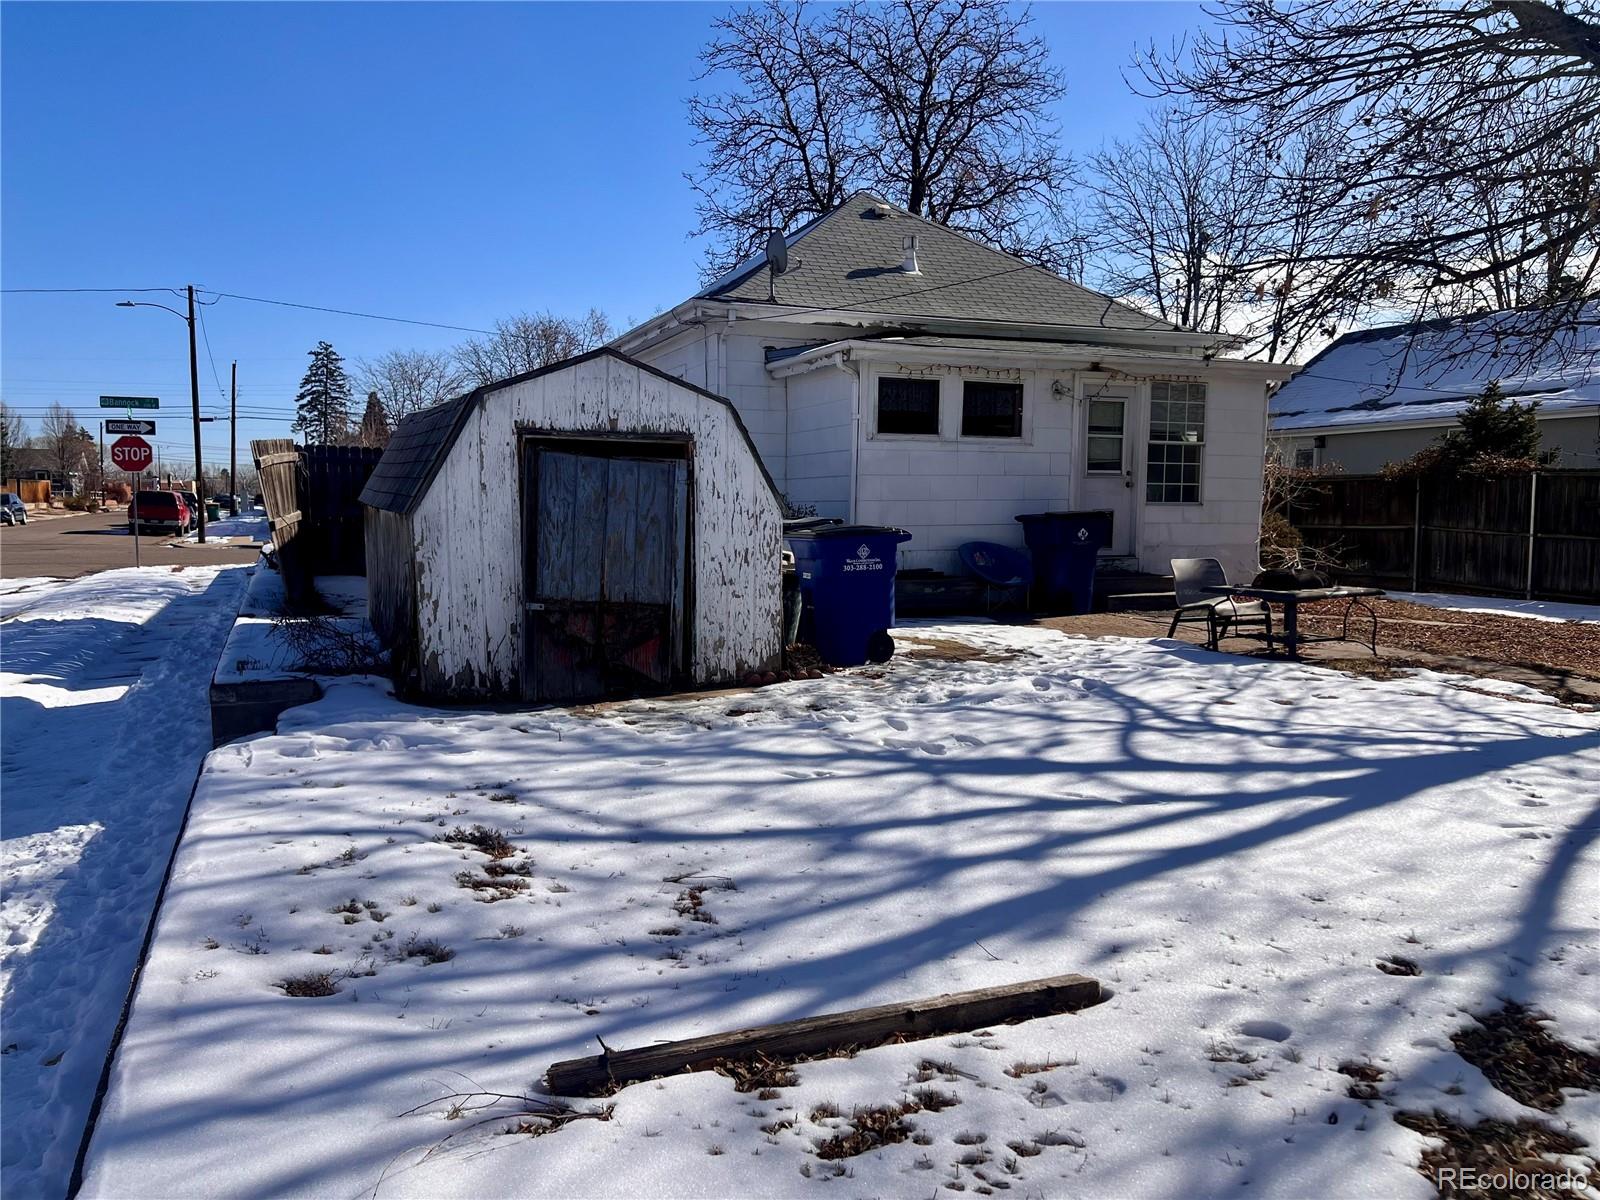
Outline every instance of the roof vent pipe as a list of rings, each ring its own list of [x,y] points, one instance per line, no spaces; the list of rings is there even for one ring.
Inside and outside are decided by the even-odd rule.
[[[902,267],[902,273],[914,275],[921,275],[918,263],[917,254],[919,240],[917,234],[903,236],[904,261]]]

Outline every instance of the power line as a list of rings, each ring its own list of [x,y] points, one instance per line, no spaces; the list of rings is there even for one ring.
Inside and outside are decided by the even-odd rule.
[[[0,289],[0,294],[74,294],[149,293],[166,292],[180,296],[184,294],[178,289],[167,287],[145,287],[143,288],[8,288]]]
[[[369,319],[492,336],[493,331],[444,323],[382,315],[295,302],[248,296],[230,293],[207,291],[210,295],[238,300]]]
[[[203,314],[203,307],[197,307],[198,321],[212,371],[214,380],[218,389],[220,401],[226,402],[227,397],[222,387],[210,344]]]

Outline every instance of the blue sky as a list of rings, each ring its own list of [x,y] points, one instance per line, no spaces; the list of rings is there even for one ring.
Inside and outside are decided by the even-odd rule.
[[[0,8],[0,280],[5,288],[123,288],[196,285],[225,292],[480,328],[516,311],[604,309],[620,327],[687,297],[697,284],[693,197],[681,174],[696,163],[683,100],[695,90],[696,53],[719,6],[708,4],[6,4]],[[187,344],[183,323],[157,310],[117,310],[113,294],[6,295],[0,299],[0,384],[6,401],[30,417],[56,399],[90,422],[101,394],[160,395],[164,417],[157,440],[175,455],[187,444]],[[224,299],[204,312],[211,353],[200,347],[203,409],[224,413],[229,361],[240,361],[241,439],[284,434],[308,348],[326,338],[351,362],[393,348],[449,346],[464,334]],[[1195,4],[1055,3],[1036,6],[1034,18],[1070,88],[1057,114],[1068,148],[1080,152],[1133,129],[1147,105],[1121,79],[1135,44],[1170,41],[1205,18]],[[226,458],[227,424],[205,426],[207,461]]]

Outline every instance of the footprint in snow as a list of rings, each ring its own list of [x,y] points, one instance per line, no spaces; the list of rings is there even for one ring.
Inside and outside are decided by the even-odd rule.
[[[909,728],[908,723],[904,720],[897,717],[889,716],[884,718],[886,724],[897,731],[904,732]]]
[[[1281,1042],[1287,1040],[1292,1034],[1292,1028],[1280,1022],[1264,1019],[1253,1019],[1240,1022],[1235,1027],[1235,1031],[1242,1036]]]
[[[1088,1102],[1109,1102],[1115,1100],[1127,1091],[1126,1084],[1114,1077],[1101,1075],[1092,1077],[1079,1081],[1071,1090],[1076,1099]]]

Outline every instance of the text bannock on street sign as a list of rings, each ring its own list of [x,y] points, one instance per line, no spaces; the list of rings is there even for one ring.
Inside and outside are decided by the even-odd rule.
[[[101,395],[98,400],[101,408],[158,409],[160,404],[159,398],[151,397],[139,397],[109,396]]]
[[[156,432],[156,424],[154,420],[132,419],[126,419],[120,420],[110,419],[105,421],[105,432],[109,434],[129,434],[153,436]]]
[[[154,458],[152,447],[139,436],[125,436],[118,439],[111,448],[111,460],[119,468],[134,474],[141,473],[152,464]]]

